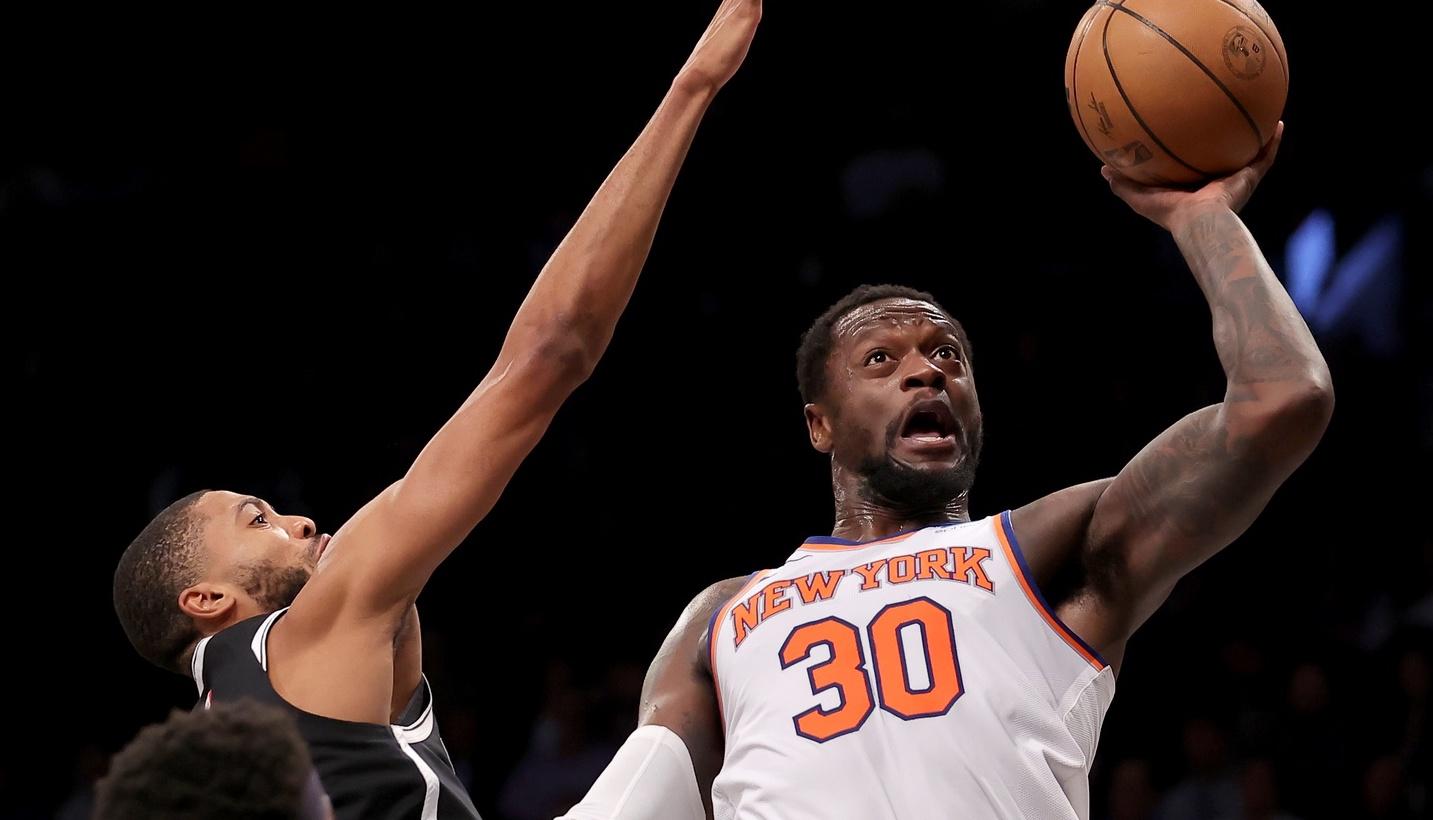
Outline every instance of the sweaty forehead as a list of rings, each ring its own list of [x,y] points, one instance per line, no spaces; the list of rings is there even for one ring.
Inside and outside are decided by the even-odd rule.
[[[875,301],[858,306],[841,317],[832,328],[833,338],[838,342],[849,340],[872,330],[924,324],[933,324],[954,330],[954,325],[944,312],[928,302],[905,298],[892,298]]]

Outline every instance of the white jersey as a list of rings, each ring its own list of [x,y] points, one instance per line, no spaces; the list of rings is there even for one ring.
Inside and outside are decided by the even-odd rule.
[[[755,573],[736,596],[716,611],[709,631],[711,660],[725,733],[724,764],[712,787],[716,819],[773,820],[1004,818],[1089,818],[1088,777],[1104,715],[1115,690],[1110,667],[1054,615],[1028,573],[1007,513],[978,521],[929,527],[863,544],[834,538],[810,538],[782,567]]]

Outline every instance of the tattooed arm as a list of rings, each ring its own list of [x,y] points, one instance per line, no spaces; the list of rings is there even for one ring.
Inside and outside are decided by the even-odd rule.
[[[1227,381],[1224,402],[1197,411],[1177,422],[1138,453],[1114,479],[1056,494],[1019,511],[1013,524],[1034,534],[1037,547],[1063,541],[1083,564],[1084,589],[1059,613],[1075,631],[1117,664],[1127,637],[1164,602],[1178,579],[1237,538],[1251,525],[1278,487],[1311,452],[1323,434],[1332,411],[1333,395],[1328,368],[1305,324],[1237,214],[1272,163],[1283,126],[1273,142],[1256,164],[1194,192],[1147,188],[1106,170],[1113,191],[1139,212],[1172,232],[1209,304],[1215,344]]]

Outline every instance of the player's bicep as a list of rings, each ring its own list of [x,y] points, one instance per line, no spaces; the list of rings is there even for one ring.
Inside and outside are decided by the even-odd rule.
[[[657,725],[669,729],[679,737],[689,750],[704,804],[710,811],[710,788],[722,761],[724,740],[714,678],[708,665],[708,630],[713,616],[739,589],[746,579],[734,578],[709,586],[690,603],[667,636],[649,668],[644,684],[638,718],[638,726]]]
[[[1131,632],[1165,599],[1178,579],[1238,537],[1249,527],[1297,463],[1269,451],[1264,438],[1241,436],[1226,423],[1223,405],[1214,405],[1188,415],[1159,435],[1127,464],[1100,496],[1090,522],[1086,548],[1094,565],[1107,567],[1105,595],[1125,610]]]
[[[676,734],[688,748],[703,793],[708,792],[721,762],[723,743],[719,709],[712,678],[693,658],[689,644],[685,647],[665,647],[650,669],[644,685],[638,718],[638,727],[652,725],[663,726]]]

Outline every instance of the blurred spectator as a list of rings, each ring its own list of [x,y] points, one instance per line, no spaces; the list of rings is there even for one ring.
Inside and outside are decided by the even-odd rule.
[[[559,661],[554,661],[548,667],[545,700],[526,752],[509,778],[500,797],[500,809],[509,820],[548,820],[563,813],[580,800],[614,755],[619,745],[600,733],[604,724],[602,710],[593,708],[600,700],[579,688],[574,682],[571,668]],[[628,714],[629,731],[635,707]]]
[[[1142,759],[1126,759],[1115,765],[1111,776],[1108,798],[1109,820],[1152,820],[1159,795],[1152,781],[1149,762]]]
[[[1333,695],[1326,670],[1319,663],[1305,662],[1295,668],[1289,679],[1285,711],[1277,731],[1279,767],[1287,777],[1289,809],[1297,814],[1319,817],[1349,809],[1348,778],[1341,775],[1353,765],[1347,750],[1348,738],[1333,707]]]
[[[1417,817],[1409,803],[1408,796],[1403,783],[1403,774],[1400,762],[1396,757],[1386,756],[1374,760],[1366,769],[1363,779],[1363,810],[1361,816],[1370,820],[1413,820]]]
[[[1186,722],[1184,730],[1184,750],[1187,774],[1184,780],[1178,783],[1161,802],[1157,816],[1161,820],[1207,820],[1220,817],[1239,817],[1241,803],[1239,783],[1232,773],[1228,758],[1228,742],[1225,732],[1211,720],[1204,718],[1195,718]]]
[[[1272,762],[1266,759],[1254,759],[1245,764],[1241,777],[1241,787],[1242,811],[1235,815],[1226,816],[1221,820],[1300,820],[1298,818],[1281,810],[1279,806],[1279,799],[1275,771]]]
[[[481,748],[483,737],[482,721],[476,710],[466,703],[461,702],[441,712],[439,720],[442,730],[444,748],[448,751],[455,773],[471,795],[475,789],[475,778],[476,770],[475,757]]]
[[[1278,686],[1271,680],[1266,653],[1250,639],[1242,637],[1223,645],[1220,656],[1227,679],[1228,707],[1230,711],[1230,724],[1234,730],[1234,746],[1241,749],[1266,749],[1272,742],[1276,729],[1277,706],[1280,700]]]

